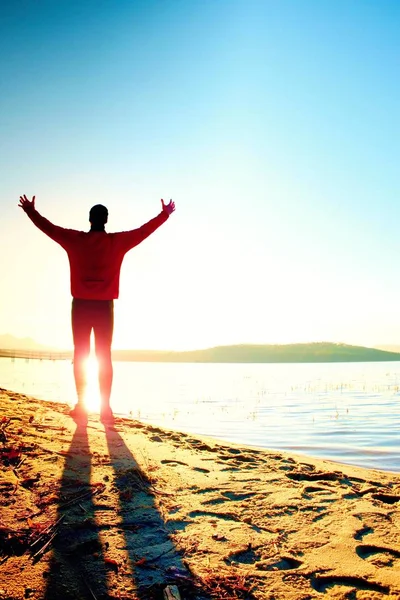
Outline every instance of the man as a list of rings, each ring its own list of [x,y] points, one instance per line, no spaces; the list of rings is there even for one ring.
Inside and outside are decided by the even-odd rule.
[[[104,228],[108,220],[108,209],[100,204],[92,207],[89,214],[90,231],[86,232],[63,228],[55,225],[39,214],[35,207],[35,195],[30,201],[24,194],[20,199],[19,205],[37,227],[65,249],[69,257],[72,301],[72,327],[74,346],[74,375],[78,402],[70,414],[76,420],[87,420],[87,415],[84,403],[84,396],[86,383],[85,363],[90,351],[90,334],[94,330],[96,356],[99,364],[99,382],[101,401],[101,421],[113,421],[113,415],[110,405],[110,401],[113,373],[111,354],[111,349],[113,330],[113,301],[118,298],[120,270],[124,256],[131,249],[143,241],[165,222],[175,209],[175,205],[172,200],[166,205],[162,199],[162,210],[160,214],[138,229],[115,233],[107,233]]]

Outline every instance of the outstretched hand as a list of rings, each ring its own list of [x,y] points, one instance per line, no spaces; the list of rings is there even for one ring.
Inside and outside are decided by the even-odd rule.
[[[18,206],[22,208],[25,212],[28,212],[35,209],[35,196],[33,196],[31,201],[28,199],[26,195],[22,195],[24,196],[20,196],[20,202]]]
[[[175,211],[175,204],[171,199],[168,204],[165,204],[163,199],[161,199],[162,206],[162,210],[163,212],[168,214],[169,215],[173,212]]]

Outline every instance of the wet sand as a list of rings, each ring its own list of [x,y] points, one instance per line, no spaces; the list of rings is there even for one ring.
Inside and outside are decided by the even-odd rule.
[[[114,427],[105,427],[94,413],[86,425],[77,426],[67,414],[69,407],[0,390],[0,599],[109,599],[143,600],[162,599],[178,590],[182,599],[236,599],[302,600],[320,598],[368,600],[400,598],[400,474],[363,469],[302,456],[235,445],[145,425],[136,421],[117,419]]]

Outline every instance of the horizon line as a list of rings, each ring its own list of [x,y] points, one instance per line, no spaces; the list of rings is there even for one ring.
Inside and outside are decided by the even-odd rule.
[[[400,343],[371,345],[365,345],[343,342],[334,342],[322,340],[320,341],[294,342],[278,343],[260,343],[244,342],[228,344],[223,344],[204,347],[190,348],[176,350],[163,348],[162,349],[148,348],[112,348],[112,352],[124,352],[173,353],[200,352],[214,349],[240,347],[281,347],[294,346],[319,345],[328,344],[334,346],[342,346],[358,348],[364,348],[390,352],[390,349],[386,350],[384,348],[396,347],[400,349]],[[29,340],[33,342],[36,347],[29,348],[17,347],[8,348],[0,346],[0,351],[5,351],[10,352],[14,351],[35,352],[45,352],[66,353],[73,352],[73,346],[66,347],[56,346],[48,346],[40,343],[28,337],[24,338],[17,338],[13,336],[16,340]]]

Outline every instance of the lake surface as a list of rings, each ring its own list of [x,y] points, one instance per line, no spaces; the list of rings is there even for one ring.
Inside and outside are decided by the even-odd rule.
[[[205,435],[237,443],[293,452],[371,468],[400,472],[400,362],[297,364],[197,364],[115,362],[114,367],[114,379],[112,405],[115,413],[172,429]],[[55,361],[0,358],[0,387],[48,400],[75,403],[75,398],[72,365],[67,361]],[[94,407],[98,399],[95,373],[91,372],[89,387],[89,400]]]

